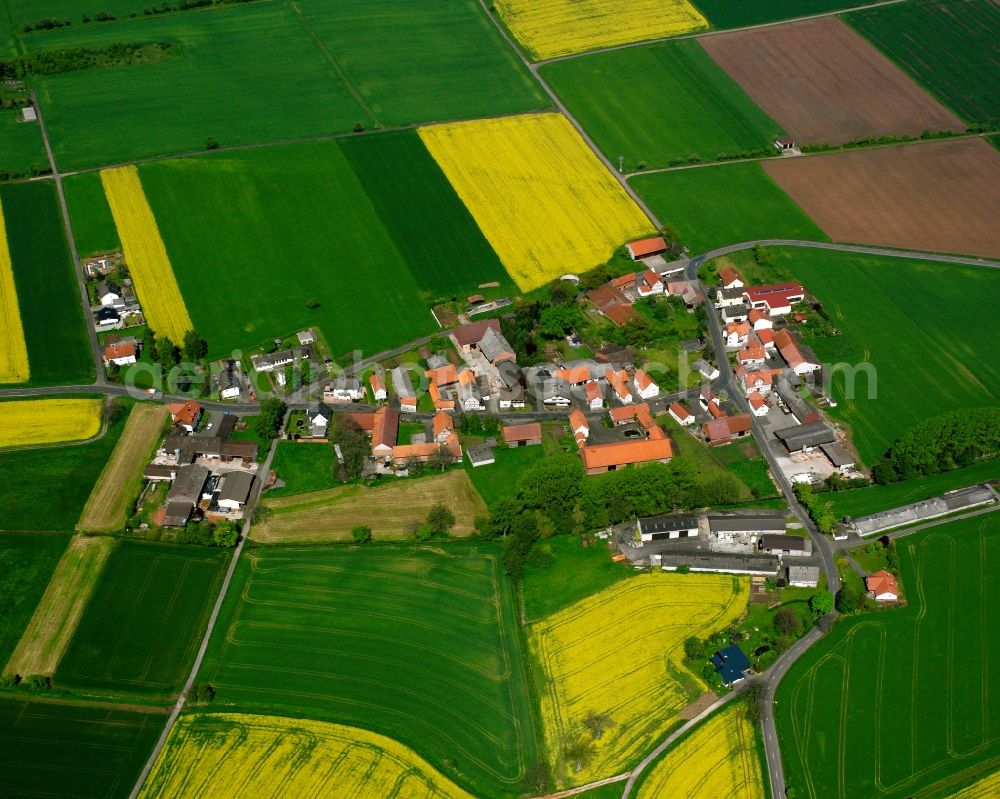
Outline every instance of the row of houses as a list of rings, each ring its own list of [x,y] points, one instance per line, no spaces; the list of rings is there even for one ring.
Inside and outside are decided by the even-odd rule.
[[[590,475],[611,471],[633,465],[654,462],[667,463],[673,456],[672,445],[666,433],[653,419],[648,403],[644,403],[610,408],[609,416],[613,426],[610,437],[606,434],[596,438],[591,435],[596,432],[582,411],[576,407],[570,411],[569,418],[570,429],[575,438],[586,473]],[[615,428],[629,427],[620,434],[615,434]]]

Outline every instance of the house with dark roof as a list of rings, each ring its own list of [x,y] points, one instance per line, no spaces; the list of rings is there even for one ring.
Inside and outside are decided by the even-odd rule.
[[[636,530],[639,534],[640,541],[647,542],[697,537],[699,532],[699,522],[696,516],[671,514],[646,518],[641,518],[636,521]]]
[[[715,653],[710,660],[716,671],[720,676],[724,685],[729,687],[745,679],[751,669],[751,665],[746,655],[738,645],[734,644]]]
[[[798,425],[775,431],[775,435],[785,446],[790,453],[812,449],[835,441],[835,436],[832,430],[822,421],[815,421],[807,424]]]
[[[219,484],[219,491],[216,502],[219,507],[227,511],[234,512],[242,510],[249,500],[256,479],[253,473],[240,471],[233,471],[224,473]]]

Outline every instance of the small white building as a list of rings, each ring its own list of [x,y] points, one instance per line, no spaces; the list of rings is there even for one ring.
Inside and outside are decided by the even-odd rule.
[[[636,369],[633,381],[639,395],[643,400],[647,400],[657,396],[659,393],[659,387],[652,379],[644,369]]]
[[[372,389],[373,397],[376,402],[381,402],[387,400],[387,393],[384,376],[380,373],[376,372],[369,377],[369,383]]]
[[[695,423],[696,418],[681,402],[674,402],[669,407],[668,411],[671,417],[676,421],[683,426],[689,426]]]
[[[767,415],[769,411],[767,400],[764,395],[757,391],[752,391],[747,398],[753,415],[757,417],[762,417]]]
[[[324,387],[323,397],[324,401],[341,402],[351,402],[358,401],[364,398],[364,391],[359,378],[340,376],[335,383],[328,385]]]
[[[793,566],[788,566],[788,585],[792,587],[811,588],[815,588],[818,586],[820,570],[818,566]]]

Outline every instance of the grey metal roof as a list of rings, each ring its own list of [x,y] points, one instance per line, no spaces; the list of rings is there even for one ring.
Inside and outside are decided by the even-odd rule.
[[[178,468],[176,478],[168,493],[168,505],[170,500],[186,501],[196,505],[199,500],[203,489],[210,473],[208,469],[198,464],[189,464]]]
[[[760,547],[763,550],[782,550],[811,552],[811,540],[793,535],[777,534],[765,534],[761,536]]]
[[[494,457],[493,448],[484,444],[480,445],[467,446],[466,451],[467,455],[471,464],[475,465],[480,464],[487,464],[494,461]]]
[[[415,394],[410,377],[409,372],[401,367],[396,367],[390,371],[391,380],[394,392],[399,396],[404,396],[413,397]]]
[[[822,444],[820,448],[835,467],[855,464],[857,460],[845,447],[835,442],[832,443]]]
[[[790,452],[798,451],[806,447],[815,447],[825,443],[831,443],[836,439],[833,432],[822,420],[802,425],[798,425],[775,431],[776,437],[783,442]]]
[[[492,328],[488,328],[484,334],[479,344],[479,349],[488,360],[492,363],[503,353],[513,353],[513,349],[502,334]]]
[[[225,473],[221,482],[221,488],[218,499],[238,502],[242,504],[246,502],[250,495],[255,477],[252,473],[237,471]]]
[[[819,566],[801,566],[793,565],[788,567],[788,578],[790,582],[818,582],[820,571]]]
[[[784,514],[776,513],[757,513],[749,514],[710,515],[707,518],[711,532],[750,532],[783,531],[787,528]]]
[[[698,528],[698,518],[690,515],[664,515],[661,516],[639,519],[638,523],[641,532],[648,533],[666,532],[678,530],[685,530]]]

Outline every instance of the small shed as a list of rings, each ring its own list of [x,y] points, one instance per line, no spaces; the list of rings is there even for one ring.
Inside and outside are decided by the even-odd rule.
[[[466,447],[466,453],[470,463],[475,468],[482,466],[494,464],[495,458],[492,447],[485,444],[480,445],[475,445]]]

